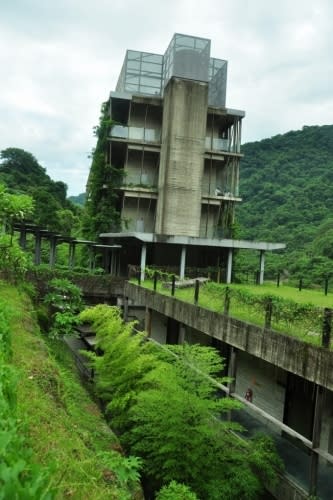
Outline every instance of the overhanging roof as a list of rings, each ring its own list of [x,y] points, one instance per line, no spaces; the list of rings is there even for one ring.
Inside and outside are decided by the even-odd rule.
[[[125,239],[135,239],[144,243],[157,243],[172,244],[188,246],[221,247],[222,248],[246,249],[259,250],[265,250],[269,251],[278,250],[286,248],[285,243],[277,243],[227,239],[217,239],[201,238],[185,236],[160,235],[153,233],[131,232],[123,233],[105,233],[99,234],[100,238]]]

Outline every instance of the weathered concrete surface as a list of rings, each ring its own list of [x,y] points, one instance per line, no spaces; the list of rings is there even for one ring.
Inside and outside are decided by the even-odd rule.
[[[179,300],[173,297],[168,297],[130,283],[125,283],[124,293],[137,304],[143,304],[154,310],[226,343],[270,363],[329,389],[333,391],[333,352],[327,349],[316,347],[295,338],[277,332],[264,330],[264,329],[241,321]]]
[[[159,234],[174,235],[199,236],[201,208],[201,189],[202,185],[207,112],[208,84],[197,81],[172,78],[165,87],[164,100],[161,153],[159,176],[159,195],[158,199],[155,232]]]

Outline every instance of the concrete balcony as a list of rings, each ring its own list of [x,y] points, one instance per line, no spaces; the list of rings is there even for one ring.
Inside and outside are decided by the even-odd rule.
[[[161,131],[158,129],[145,128],[141,127],[137,127],[118,125],[114,125],[111,130],[110,135],[113,138],[125,141],[150,143],[155,144],[160,144],[161,140]]]
[[[234,143],[225,138],[213,137],[209,136],[205,138],[205,150],[209,152],[235,154],[240,155],[240,145]]]
[[[139,186],[129,185],[123,185],[120,189],[124,194],[125,197],[130,198],[136,198],[157,199],[158,197],[158,191],[157,187],[151,186],[143,186],[137,185]]]

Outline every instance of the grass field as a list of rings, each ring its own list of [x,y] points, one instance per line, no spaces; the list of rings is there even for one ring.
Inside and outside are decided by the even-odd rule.
[[[229,315],[241,320],[264,327],[265,317],[265,309],[262,303],[266,297],[272,297],[275,305],[273,309],[271,328],[280,332],[297,337],[307,342],[317,345],[321,344],[323,310],[327,308],[333,308],[333,294],[329,292],[326,297],[323,291],[303,289],[300,291],[296,288],[284,285],[278,286],[269,283],[262,285],[241,285],[233,284],[228,286],[231,298],[230,303]],[[200,286],[198,305],[214,311],[223,313],[224,307],[226,284],[207,283]],[[175,298],[194,304],[194,286],[187,288],[175,288]],[[171,295],[171,289],[164,286],[161,281],[157,283],[157,292],[167,295]],[[147,280],[141,285],[152,290],[153,286],[153,280]],[[242,295],[248,300],[241,300]]]

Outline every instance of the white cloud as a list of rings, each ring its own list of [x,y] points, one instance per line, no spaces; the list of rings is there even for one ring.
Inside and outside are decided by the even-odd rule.
[[[47,169],[48,174],[55,180],[62,180],[68,184],[70,194],[76,194],[84,190],[89,168],[88,154],[95,142],[91,128],[98,123],[100,104],[114,87],[127,48],[163,53],[174,32],[181,32],[210,38],[212,42],[212,56],[229,60],[227,106],[246,110],[243,137],[245,141],[256,140],[312,124],[332,123],[333,95],[330,87],[333,75],[331,20],[333,16],[333,3],[329,0],[281,0],[277,3],[267,0],[209,0],[199,3],[192,0],[167,0],[139,2],[135,0],[96,0],[93,4],[86,0],[58,0],[52,3],[41,0],[12,0],[0,6],[0,62],[2,69],[0,84],[0,150],[10,146],[21,147],[31,152]]]

